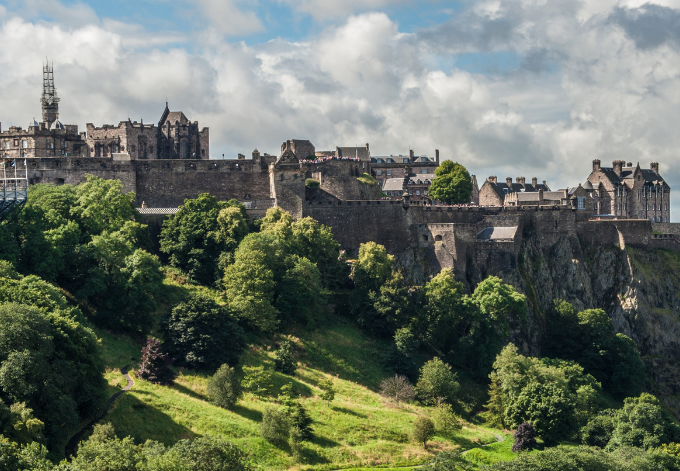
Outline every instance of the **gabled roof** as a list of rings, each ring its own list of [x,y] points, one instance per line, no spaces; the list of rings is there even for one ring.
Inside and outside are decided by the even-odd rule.
[[[484,229],[477,234],[477,240],[501,240],[514,239],[515,235],[517,231],[517,225],[512,227],[488,227]]]
[[[384,191],[402,191],[403,189],[404,179],[402,178],[392,178],[386,180],[384,185],[382,189]]]

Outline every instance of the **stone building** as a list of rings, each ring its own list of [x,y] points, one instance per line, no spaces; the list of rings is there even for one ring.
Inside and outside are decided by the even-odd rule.
[[[651,163],[649,169],[641,169],[639,163],[634,167],[632,163],[619,160],[613,161],[612,167],[602,167],[600,160],[594,159],[593,168],[583,188],[592,195],[596,215],[630,219],[647,219],[653,222],[661,223],[670,221],[670,187],[659,173],[659,164],[655,162]]]
[[[3,131],[0,123],[0,158],[7,159],[41,158],[54,157],[67,157],[71,156],[82,157],[89,155],[88,150],[83,140],[84,134],[79,134],[77,125],[63,125],[59,119],[59,100],[54,82],[53,67],[46,63],[43,67],[43,92],[40,100],[42,109],[42,121],[38,122],[33,118],[25,129],[19,126],[12,126],[8,129]]]
[[[144,124],[143,120],[139,123],[131,120],[120,122],[118,126],[108,125],[97,127],[90,123],[87,124],[86,141],[92,157],[111,157],[119,153],[119,158],[140,159],[209,159],[209,128],[199,129],[198,122],[190,122],[183,112],[171,112],[166,101],[166,106],[157,126],[153,124]]]
[[[538,198],[539,189],[544,194],[551,191],[545,181],[538,183],[537,177],[533,177],[531,183],[527,183],[525,177],[517,177],[514,184],[511,177],[507,177],[505,182],[498,182],[497,176],[489,176],[485,182],[479,190],[479,199],[478,204],[481,206],[497,206],[516,205],[518,201],[527,201]],[[525,197],[512,194],[516,193],[536,193],[536,197]],[[512,195],[511,199],[507,199],[508,195]]]
[[[14,125],[4,132],[0,124],[0,158],[9,159],[67,157],[89,157],[125,159],[209,159],[209,128],[199,129],[198,122],[190,122],[182,112],[170,112],[167,103],[158,125],[140,123],[129,121],[120,122],[118,126],[108,125],[96,127],[88,122],[86,132],[79,134],[77,125],[63,125],[59,119],[59,99],[54,82],[53,67],[48,64],[43,66],[43,92],[40,100],[42,108],[42,121],[38,122],[32,119],[26,130]]]

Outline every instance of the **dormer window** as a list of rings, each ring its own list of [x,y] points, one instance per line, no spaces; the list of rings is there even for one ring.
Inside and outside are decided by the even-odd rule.
[[[409,161],[409,159],[407,158],[403,158],[403,163],[408,163]]]

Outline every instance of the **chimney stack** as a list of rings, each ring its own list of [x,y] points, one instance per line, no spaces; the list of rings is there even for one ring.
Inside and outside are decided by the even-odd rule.
[[[535,189],[536,188],[538,181],[537,182],[537,177],[532,177],[532,185]]]
[[[439,150],[440,149],[436,149],[435,152],[435,160],[438,165],[440,161]]]
[[[414,157],[414,150],[412,149],[410,149],[410,158],[413,159]]]
[[[366,150],[369,151],[370,150],[369,147],[369,143],[366,143]]]
[[[543,201],[543,189],[539,189],[538,192],[538,198],[539,202]]]
[[[593,172],[599,171],[600,170],[601,162],[599,159],[594,159],[593,162]]]
[[[252,159],[255,160],[259,160],[260,156],[259,150],[255,149],[254,150],[252,153]]]
[[[510,177],[506,177],[506,183],[509,188],[512,189],[512,178]]]
[[[659,174],[659,164],[656,162],[652,162],[650,165],[650,167],[655,173]]]
[[[621,176],[622,172],[623,165],[625,164],[625,161],[620,160],[617,160],[613,161],[613,169],[617,176]]]
[[[497,176],[489,176],[488,179],[489,182],[496,184],[497,182]]]

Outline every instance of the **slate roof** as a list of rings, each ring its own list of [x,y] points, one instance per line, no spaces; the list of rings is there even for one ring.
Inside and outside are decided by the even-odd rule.
[[[364,146],[353,147],[336,147],[337,155],[340,157],[349,157],[354,158],[358,157],[361,161],[368,161],[370,158],[369,150]]]
[[[177,122],[181,125],[189,123],[189,122],[188,118],[184,115],[184,113],[180,111],[175,111],[177,112],[170,112],[167,117],[165,121],[166,122],[170,122],[171,125],[175,125],[176,121]]]
[[[622,180],[633,179],[637,167],[623,167],[620,178],[616,173],[612,167],[601,167],[601,171],[605,174],[606,178],[614,184],[620,183]],[[653,170],[649,169],[640,169],[642,177],[646,184],[649,185],[661,184],[666,190],[671,188],[669,186],[662,177]]]
[[[404,179],[402,178],[392,178],[386,180],[384,185],[382,189],[384,191],[403,191],[403,187]]]
[[[501,240],[514,239],[517,229],[517,225],[512,227],[488,227],[484,229],[477,234],[477,240]]]

